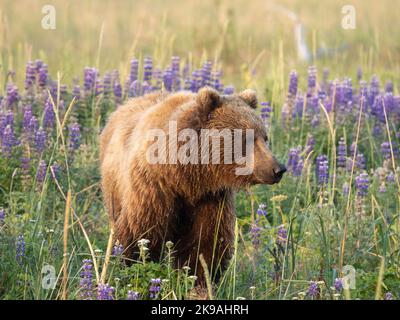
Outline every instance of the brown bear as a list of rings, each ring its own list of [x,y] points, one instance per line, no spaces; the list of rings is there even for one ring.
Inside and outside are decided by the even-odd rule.
[[[133,99],[117,109],[111,116],[101,135],[100,148],[102,187],[106,206],[115,228],[115,236],[124,247],[126,256],[132,258],[137,257],[137,241],[144,238],[149,240],[149,254],[152,259],[161,259],[166,241],[172,241],[174,245],[176,267],[189,266],[197,276],[199,283],[205,283],[204,272],[199,263],[198,255],[202,254],[214,281],[226,266],[231,257],[234,233],[234,190],[257,184],[273,184],[279,182],[286,169],[274,157],[268,147],[265,125],[255,111],[257,100],[254,90],[248,90],[232,95],[222,95],[210,88],[203,88],[196,94],[188,92],[168,93],[154,93]],[[250,144],[250,154],[246,156],[246,168],[242,155]],[[239,141],[234,148],[227,143],[234,138]],[[232,156],[241,159],[241,163],[232,161]],[[196,142],[196,138],[203,138],[200,145]]]

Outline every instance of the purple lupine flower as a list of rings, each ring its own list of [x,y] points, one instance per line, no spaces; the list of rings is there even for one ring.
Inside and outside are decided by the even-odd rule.
[[[81,89],[79,85],[74,85],[72,93],[72,96],[75,97],[76,101],[80,100],[81,96]]]
[[[212,87],[219,92],[223,92],[225,94],[229,95],[233,94],[234,90],[234,87],[231,85],[224,87],[221,81],[221,77],[222,75],[221,71],[217,70],[213,71],[212,71],[211,75]]]
[[[129,84],[133,83],[134,81],[138,80],[138,76],[139,62],[137,59],[133,58],[130,63],[130,69],[129,80]]]
[[[173,79],[173,90],[175,91],[179,91],[181,88],[180,69],[180,57],[178,56],[173,56],[172,59],[171,63],[171,67]]]
[[[172,69],[168,67],[168,68],[165,69],[163,75],[163,80],[164,86],[166,90],[171,92],[173,89],[173,76]]]
[[[6,107],[10,109],[16,104],[17,104],[20,98],[19,92],[17,86],[16,86],[12,84],[8,84],[7,86],[6,95]]]
[[[115,82],[114,85],[114,96],[116,105],[119,105],[122,101],[122,87],[120,83],[119,82]]]
[[[53,107],[53,105],[50,98],[49,97],[46,101],[44,111],[43,125],[45,129],[48,128],[52,129],[55,123],[55,115]]]
[[[307,155],[313,151],[315,144],[315,140],[313,136],[314,135],[309,134],[307,138],[306,146],[305,148],[305,152]]]
[[[92,269],[93,267],[92,260],[88,259],[84,259],[83,262],[82,270],[80,273],[80,288],[79,295],[81,299],[88,300],[92,300],[93,298],[93,276]]]
[[[298,76],[296,71],[292,71],[290,74],[289,87],[288,92],[289,90],[289,95],[291,95],[293,97],[295,97],[297,93],[298,87]]]
[[[373,106],[376,97],[379,93],[379,81],[375,74],[374,76],[373,74],[372,80],[371,78],[369,93],[368,98],[368,104],[369,106]]]
[[[362,98],[363,99],[364,99],[368,97],[368,85],[366,81],[361,80],[360,82],[359,97],[360,103]]]
[[[0,208],[0,223],[4,223],[5,217],[5,210],[2,208]]]
[[[319,185],[322,186],[326,185],[328,183],[329,175],[329,170],[327,156],[325,155],[321,155],[317,157],[316,162],[317,176],[317,180]]]
[[[216,71],[211,74],[213,74],[212,77],[213,85],[216,91],[217,90],[219,92],[223,92],[224,90],[224,86],[221,81],[222,75],[222,71],[220,70],[216,70]],[[231,87],[233,90],[231,94],[235,91],[235,89],[232,85],[228,86]]]
[[[287,238],[287,230],[286,230],[284,225],[283,224],[278,227],[276,242],[277,244],[282,246],[286,246]]]
[[[313,281],[311,281],[308,288],[308,294],[310,297],[315,298],[319,296],[320,290],[318,285],[317,282]]]
[[[373,129],[373,135],[375,136],[379,136],[381,135],[383,131],[382,127],[380,123],[375,123]]]
[[[266,205],[262,203],[260,203],[258,209],[257,208],[257,213],[258,217],[262,217],[262,216],[266,217],[267,216]]]
[[[201,87],[210,85],[211,78],[212,62],[210,61],[205,61],[202,66],[201,69]]]
[[[122,243],[121,245],[118,241],[114,244],[112,252],[112,256],[116,256],[114,257],[121,256],[123,254],[124,250]]]
[[[342,279],[338,278],[336,278],[334,282],[334,287],[337,292],[341,292],[343,290],[343,286]]]
[[[9,110],[5,117],[5,126],[10,125],[13,129],[14,127],[14,114],[12,110]]]
[[[199,88],[198,82],[199,84],[199,78],[201,82],[201,71],[197,70],[195,70],[192,72],[191,81],[191,85],[190,90],[193,92],[197,92],[200,87]]]
[[[261,102],[261,117],[266,125],[267,124],[269,117],[270,119],[270,114],[272,110],[270,106],[269,102]]]
[[[157,298],[159,293],[161,289],[161,279],[159,278],[154,278],[156,279],[151,279],[150,284],[149,292],[150,296],[151,299],[155,299]]]
[[[202,70],[201,68],[197,70],[197,74],[198,74],[196,81],[197,81],[197,90],[200,90],[203,86],[203,79]]]
[[[96,69],[95,68],[85,67],[84,70],[84,90],[86,95],[89,95],[93,93],[96,85],[96,81],[98,76],[98,73]]]
[[[338,168],[345,168],[346,166],[346,143],[344,139],[344,137],[341,137],[338,144],[337,159],[337,164]]]
[[[358,153],[356,157],[356,165],[359,170],[365,170],[366,168],[366,161],[364,155],[362,153]]]
[[[307,104],[309,105],[307,105],[309,109],[308,112],[311,112],[318,113],[318,97],[316,96],[310,96],[312,97],[308,97]]]
[[[384,111],[384,103],[385,105],[384,97],[382,94],[378,94],[375,98],[374,102],[371,106],[371,114],[375,116],[379,121],[383,123],[385,122]],[[386,107],[385,110],[387,110]]]
[[[256,248],[259,246],[260,242],[260,233],[261,229],[258,225],[256,220],[252,225],[250,229],[250,235],[251,241],[254,247]]]
[[[352,103],[353,97],[353,93],[352,82],[350,78],[348,78],[343,81],[344,93],[345,104],[347,105]]]
[[[393,294],[391,292],[387,292],[385,295],[385,298],[383,299],[388,300],[393,300]]]
[[[15,126],[14,123],[14,114],[12,110],[9,110],[5,116],[3,117],[1,127],[4,130],[7,126],[11,126],[11,127],[13,130]]]
[[[41,153],[45,150],[46,144],[46,134],[45,130],[41,127],[36,131],[34,138],[34,144],[36,152],[40,154]]]
[[[80,127],[78,123],[76,122],[70,126],[69,141],[69,146],[70,150],[74,151],[78,149],[80,145],[81,136],[80,131]]]
[[[385,92],[388,93],[393,93],[393,83],[392,81],[388,81],[385,86]]]
[[[1,145],[1,150],[7,157],[11,156],[12,149],[13,147],[16,143],[16,139],[14,133],[13,127],[11,125],[7,125],[3,132],[2,136]]]
[[[122,87],[119,76],[118,70],[114,70],[113,75],[113,80],[114,82],[113,86],[114,100],[117,107],[122,101],[123,92],[122,91]]]
[[[57,100],[58,90],[58,82],[51,80],[50,79],[48,86],[49,91],[51,96],[53,99],[53,101],[55,101]]]
[[[384,94],[383,99],[383,106],[381,107],[385,107],[385,109],[389,116],[393,111],[395,111],[396,106],[394,97],[392,92],[388,92]],[[384,118],[384,113],[383,116],[383,122],[385,121]]]
[[[29,122],[29,124],[27,128],[25,133],[28,140],[31,144],[34,144],[35,137],[38,129],[38,119],[34,116],[32,116]]]
[[[151,87],[150,83],[146,82],[143,82],[142,87],[142,95],[145,95],[151,92],[152,90],[152,85]]]
[[[43,61],[39,59],[38,59],[36,60],[35,61],[35,72],[38,73],[39,73],[40,68],[43,66]]]
[[[391,157],[391,152],[390,143],[388,142],[383,142],[381,145],[381,151],[384,159],[390,159]]]
[[[293,118],[302,118],[303,114],[304,102],[304,95],[303,95],[300,93],[298,93],[295,100],[294,108],[292,114]]]
[[[357,191],[357,195],[360,197],[364,197],[367,195],[368,191],[369,184],[368,173],[367,175],[366,171],[355,177],[355,184]]]
[[[43,89],[44,88],[46,87],[48,80],[48,67],[46,64],[42,64],[42,65],[39,70],[38,81],[39,87]]]
[[[99,284],[98,287],[98,292],[97,299],[100,300],[114,300],[114,297],[115,289],[108,284]]]
[[[151,57],[145,57],[144,59],[143,70],[144,68],[143,75],[143,81],[150,82],[152,78],[153,68],[153,62]]]
[[[323,103],[328,113],[332,111],[333,109],[333,99],[330,97],[326,97],[325,101]]]
[[[128,96],[131,97],[137,97],[142,95],[142,84],[140,80],[136,80],[132,82],[130,86]]]
[[[33,115],[32,111],[32,107],[31,105],[27,105],[24,107],[23,124],[23,130],[25,134],[27,134],[29,130],[29,126],[31,119]]]
[[[1,141],[4,130],[7,125],[6,121],[6,115],[5,117],[4,113],[0,112],[0,139]],[[0,106],[1,108],[1,104]]]
[[[291,148],[289,151],[288,159],[287,163],[287,167],[288,171],[294,173],[294,170],[295,172],[297,166],[300,159],[300,147],[296,147],[298,148]]]
[[[46,176],[47,166],[46,162],[43,160],[42,159],[39,163],[36,176],[36,181],[40,184],[42,184],[44,181]]]
[[[226,85],[228,86],[225,86],[223,90],[223,94],[227,95],[231,95],[234,94],[235,88],[234,90],[234,86],[230,85]]]
[[[294,168],[293,173],[294,176],[299,177],[302,175],[303,167],[304,169],[304,164],[303,159],[300,158],[298,162],[296,167]]]
[[[394,173],[392,172],[391,172],[387,175],[386,180],[387,182],[391,183],[395,182],[396,178]]]
[[[315,66],[310,66],[308,69],[308,91],[309,93],[313,91],[315,89],[316,85],[317,70]]]
[[[130,290],[128,290],[127,296],[126,300],[139,300],[139,292],[134,291]]]
[[[26,245],[25,240],[23,235],[19,235],[17,238],[16,243],[16,260],[19,265],[22,265],[23,263],[23,259],[25,256],[25,249]]]
[[[28,61],[26,65],[25,82],[25,89],[27,90],[31,89],[34,84],[35,84],[36,78],[36,68],[35,64],[31,61]]]
[[[100,95],[103,91],[103,85],[100,78],[96,78],[95,85],[95,96],[96,96]]]
[[[317,99],[324,103],[327,101],[327,95],[325,91],[323,90],[318,90]],[[330,105],[327,109],[326,105],[325,107],[329,113],[329,111],[331,111],[330,109]]]

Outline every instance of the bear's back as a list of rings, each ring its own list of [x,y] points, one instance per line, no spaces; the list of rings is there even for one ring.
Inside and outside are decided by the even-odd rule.
[[[100,136],[100,161],[103,162],[105,154],[111,152],[116,147],[120,147],[124,146],[130,134],[135,127],[145,111],[164,99],[166,98],[166,94],[160,93],[156,93],[152,94],[149,94],[145,96],[132,99],[125,104],[121,106],[115,111],[111,115],[107,123]]]

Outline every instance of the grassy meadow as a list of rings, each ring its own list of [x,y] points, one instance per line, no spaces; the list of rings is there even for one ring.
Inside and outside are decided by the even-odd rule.
[[[168,243],[162,262],[149,261],[144,249],[140,262],[127,266],[123,263],[123,248],[113,241],[99,183],[98,137],[110,113],[127,99],[154,91],[196,90],[207,84],[226,94],[252,88],[258,92],[260,114],[268,127],[272,151],[289,169],[279,185],[259,186],[239,192],[236,199],[235,254],[227,270],[212,292],[214,299],[338,299],[400,299],[400,293],[400,91],[400,1],[352,0],[356,15],[356,28],[349,30],[342,29],[342,7],[350,1],[285,0],[281,1],[207,0],[203,1],[119,0],[44,1],[0,0],[0,299],[188,299],[193,297],[194,278],[191,269],[173,270],[174,246]],[[42,29],[42,6],[52,4],[56,10],[56,29]],[[299,42],[306,47],[307,60],[298,56]],[[304,33],[296,40],[295,26],[301,26]]]

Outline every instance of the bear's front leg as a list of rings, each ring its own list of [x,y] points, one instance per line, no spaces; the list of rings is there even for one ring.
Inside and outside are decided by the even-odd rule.
[[[197,276],[197,284],[205,287],[206,284],[204,271],[199,259],[200,254],[202,254],[207,265],[212,282],[217,282],[221,274],[225,269],[231,257],[234,238],[234,227],[235,217],[234,213],[233,192],[230,190],[224,190],[216,193],[208,194],[185,214],[190,216],[190,224],[183,234],[179,238],[177,245],[177,260],[179,268],[187,265],[191,268],[191,272]]]

